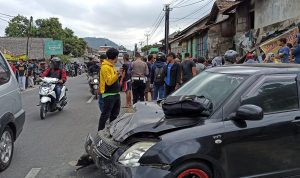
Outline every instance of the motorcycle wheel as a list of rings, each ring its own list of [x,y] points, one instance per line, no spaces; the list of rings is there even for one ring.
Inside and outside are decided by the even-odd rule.
[[[98,91],[96,90],[94,90],[95,99],[98,100]]]
[[[47,114],[47,104],[46,103],[42,103],[40,109],[40,116],[41,120],[44,120]]]

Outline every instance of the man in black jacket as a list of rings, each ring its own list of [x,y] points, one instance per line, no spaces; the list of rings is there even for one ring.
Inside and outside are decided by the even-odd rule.
[[[172,53],[172,52],[167,55],[167,63],[168,63],[164,70],[165,74],[165,97],[166,97],[172,93],[177,89],[179,88],[181,81],[181,65],[175,62],[176,57],[175,53]]]

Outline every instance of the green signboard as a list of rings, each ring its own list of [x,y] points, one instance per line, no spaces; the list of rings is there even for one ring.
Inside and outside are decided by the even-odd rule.
[[[47,40],[49,41],[45,41],[45,54],[46,56],[57,55],[63,54],[63,44],[61,40]]]
[[[149,54],[150,54],[154,52],[155,53],[159,52],[159,49],[157,48],[152,48],[149,50]]]

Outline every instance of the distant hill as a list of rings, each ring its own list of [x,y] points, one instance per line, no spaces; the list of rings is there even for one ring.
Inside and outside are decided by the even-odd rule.
[[[115,48],[117,48],[120,46],[118,45],[112,41],[108,39],[104,38],[103,38],[87,37],[83,39],[87,42],[88,46],[94,49],[98,49],[100,45],[101,46],[111,46]]]

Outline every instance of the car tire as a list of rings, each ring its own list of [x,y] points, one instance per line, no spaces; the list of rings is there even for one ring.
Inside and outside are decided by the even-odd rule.
[[[213,178],[213,174],[211,170],[206,164],[199,162],[189,162],[185,163],[180,166],[179,166],[172,171],[176,178],[188,178],[193,177],[198,178]]]
[[[0,172],[1,172],[8,168],[11,162],[13,156],[14,148],[13,131],[9,128],[11,127],[6,127],[2,133],[1,132],[0,139]],[[1,151],[1,147],[4,142],[10,141],[8,140],[4,141],[3,138],[11,139],[10,140],[11,143],[7,143],[12,148],[8,148],[6,144],[6,149],[10,149],[11,150],[5,150],[10,152],[7,153],[11,155],[7,155],[9,156],[3,159],[7,159],[5,160],[2,159],[2,154],[5,152]],[[4,149],[3,147],[2,149]],[[3,143],[2,142],[3,140]]]

